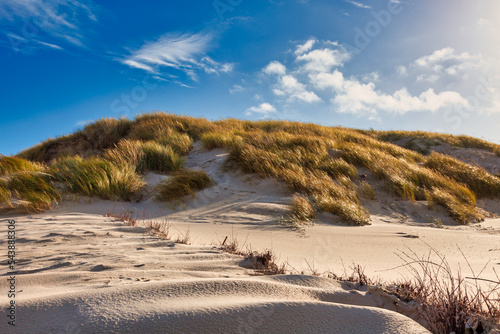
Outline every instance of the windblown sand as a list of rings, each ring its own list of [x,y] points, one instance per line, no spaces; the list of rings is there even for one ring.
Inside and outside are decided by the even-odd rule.
[[[379,307],[393,303],[391,299],[380,295],[354,291],[333,280],[318,277],[299,275],[255,276],[252,270],[245,268],[246,263],[242,257],[225,253],[212,246],[193,246],[178,244],[152,236],[144,228],[126,226],[123,222],[97,215],[74,213],[17,217],[17,236],[18,261],[16,278],[17,290],[17,316],[15,328],[9,327],[6,320],[2,319],[2,333],[254,333],[258,332],[279,333],[426,333],[425,329],[405,316]],[[3,262],[1,291],[7,291],[5,262]],[[8,301],[4,292],[0,300],[2,310],[6,309]]]
[[[410,276],[403,253],[425,256],[432,248],[444,255],[452,268],[466,275],[472,270],[484,278],[494,279],[500,268],[500,219],[489,219],[479,225],[463,227],[455,225],[441,209],[429,210],[424,204],[398,201],[388,196],[364,203],[372,213],[372,226],[352,227],[341,224],[335,216],[323,215],[301,232],[284,228],[279,222],[288,212],[291,195],[283,184],[222,169],[227,153],[221,150],[205,151],[198,146],[188,156],[187,167],[204,169],[218,184],[177,204],[154,203],[151,196],[154,185],[169,177],[152,173],[147,175],[148,188],[141,203],[127,203],[82,199],[78,202],[66,202],[56,210],[36,215],[2,216],[2,234],[6,235],[6,219],[16,219],[17,252],[16,297],[17,310],[16,327],[9,327],[5,316],[0,319],[0,333],[428,333],[423,327],[395,310],[411,315],[406,305],[376,290],[359,290],[330,279],[302,274],[330,271],[349,274],[351,264],[362,265],[369,276],[391,281]],[[292,274],[272,276],[256,275],[243,257],[224,253],[217,247],[227,235],[229,240],[237,239],[242,248],[257,250],[271,249]],[[185,245],[151,235],[150,231],[140,226],[132,227],[117,219],[104,217],[108,213],[119,213],[132,212],[144,227],[148,221],[169,222],[171,240],[189,233],[192,245]],[[7,260],[1,259],[0,306],[3,312],[7,306]],[[485,208],[498,212],[498,202],[484,201]],[[437,218],[443,223],[443,228],[432,227]],[[0,249],[7,249],[6,238],[0,240]]]

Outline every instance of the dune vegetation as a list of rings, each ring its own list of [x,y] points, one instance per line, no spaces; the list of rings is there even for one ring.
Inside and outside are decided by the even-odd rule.
[[[481,221],[484,215],[476,208],[476,198],[500,196],[500,178],[477,166],[473,166],[446,155],[434,153],[428,155],[391,143],[404,138],[420,138],[435,143],[446,143],[452,146],[483,149],[499,154],[500,150],[498,145],[471,137],[421,132],[393,131],[367,131],[286,121],[249,121],[233,119],[210,121],[205,119],[156,112],[141,114],[133,120],[108,118],[99,120],[70,135],[48,140],[21,152],[15,157],[0,157],[0,202],[13,206],[11,199],[16,197],[28,207],[48,210],[65,192],[116,200],[134,200],[144,184],[141,176],[149,171],[173,174],[172,181],[163,183],[157,190],[156,198],[161,201],[174,200],[211,185],[208,176],[183,168],[184,157],[198,140],[207,150],[222,148],[230,152],[226,165],[257,176],[274,178],[285,183],[292,193],[297,193],[293,206],[299,219],[312,218],[317,211],[337,214],[346,224],[363,225],[370,223],[370,214],[362,203],[362,199],[374,200],[378,191],[385,191],[402,200],[427,201],[430,207],[437,204],[445,208],[458,223],[465,224]],[[359,177],[360,167],[387,185],[382,189]],[[310,206],[314,210],[302,218],[303,211]],[[175,191],[168,194],[166,190],[173,187]]]

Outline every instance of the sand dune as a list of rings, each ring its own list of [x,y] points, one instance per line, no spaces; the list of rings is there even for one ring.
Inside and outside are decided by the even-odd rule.
[[[256,276],[245,266],[246,262],[242,257],[225,253],[213,246],[191,246],[179,244],[152,236],[144,228],[127,226],[122,222],[97,215],[71,213],[17,217],[18,250],[17,285],[17,325],[15,329],[2,326],[9,333],[180,333],[251,333],[264,332],[287,333],[426,333],[425,329],[405,316],[379,307],[383,305],[376,295],[352,290],[338,282],[324,278],[300,275]],[[8,300],[3,293],[0,300],[2,309],[6,308]],[[6,276],[7,268],[3,265],[0,275]],[[7,290],[4,278],[0,289]]]

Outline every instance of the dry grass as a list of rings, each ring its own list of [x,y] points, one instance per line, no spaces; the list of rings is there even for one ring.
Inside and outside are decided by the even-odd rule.
[[[188,195],[195,195],[197,191],[210,187],[214,184],[213,180],[203,171],[193,170],[181,170],[181,171],[174,173],[172,177],[160,183],[155,189],[155,200],[162,202],[166,202],[175,200],[179,200]]]
[[[416,301],[419,306],[417,310],[420,318],[433,333],[454,333],[458,334],[475,333],[487,333],[494,328],[500,329],[500,279],[497,274],[496,281],[480,279],[481,273],[475,274],[469,264],[472,277],[464,277],[460,272],[454,273],[443,255],[431,248],[427,256],[419,256],[414,252],[410,250],[400,256],[404,263],[412,275],[411,279],[393,284],[386,288],[404,301]],[[465,262],[468,262],[464,255]]]
[[[156,112],[137,116],[133,121],[104,119],[90,124],[75,134],[49,140],[23,152],[19,156],[34,161],[50,161],[66,155],[101,156],[118,167],[128,171],[130,164],[138,174],[150,170],[168,173],[181,170],[183,163],[182,156],[190,150],[194,141],[199,140],[206,149],[223,148],[230,150],[228,165],[232,164],[249,173],[255,173],[262,177],[271,177],[286,183],[292,192],[296,192],[310,199],[314,210],[336,214],[347,224],[360,225],[369,224],[369,214],[360,202],[359,196],[374,199],[373,185],[366,182],[358,182],[358,166],[366,167],[378,178],[385,181],[388,190],[400,198],[411,201],[425,201],[445,207],[453,218],[462,224],[479,221],[484,218],[476,208],[476,197],[500,197],[499,178],[479,168],[448,157],[434,154],[428,157],[416,152],[418,145],[410,150],[388,142],[408,138],[410,142],[424,141],[428,144],[447,143],[454,146],[481,148],[500,154],[499,146],[476,138],[419,132],[391,131],[387,132],[365,131],[286,121],[260,121],[256,122],[233,119],[220,120],[212,122],[205,119]],[[182,192],[178,184],[177,193],[192,193],[186,189]]]
[[[181,170],[184,160],[172,147],[163,145],[153,141],[144,142],[136,140],[121,140],[115,148],[106,151],[104,157],[118,165],[130,165],[134,167],[136,172],[140,173],[144,173],[148,170],[166,173]]]
[[[8,157],[0,155],[0,204],[7,204],[6,208],[22,209],[21,211],[35,212],[42,211],[49,209],[61,199],[60,195],[53,183],[53,178],[50,174],[46,173],[46,167],[41,164],[35,163],[16,157]]]
[[[53,174],[59,182],[63,183],[70,192],[84,195],[89,197],[94,196],[104,199],[123,200],[127,201],[131,200],[138,191],[143,187],[144,183],[140,177],[135,172],[133,168],[127,165],[116,165],[107,160],[97,157],[93,157],[85,159],[78,156],[72,157],[62,157],[53,162],[50,167]]]
[[[500,145],[495,144],[481,139],[463,135],[458,136],[447,134],[418,131],[360,131],[360,132],[374,137],[380,140],[394,142],[406,138],[418,138],[425,139],[434,143],[446,143],[454,147],[471,148],[483,149],[494,153],[500,156]]]
[[[276,257],[271,250],[265,250],[261,252],[252,251],[251,249],[242,250],[242,246],[240,246],[236,238],[232,237],[228,242],[228,236],[226,236],[224,240],[220,246],[222,250],[231,254],[239,255],[245,257],[249,261],[252,268],[256,273],[266,275],[271,275],[286,274],[286,268],[285,264],[278,264]]]
[[[432,153],[425,163],[426,167],[431,169],[456,181],[464,184],[475,193],[478,197],[495,197],[500,195],[500,178],[497,177],[489,173],[484,169],[480,167],[471,165],[458,160],[452,157],[437,153]]]

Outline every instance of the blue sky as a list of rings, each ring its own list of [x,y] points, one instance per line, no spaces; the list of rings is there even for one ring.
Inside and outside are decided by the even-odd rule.
[[[268,118],[293,120],[358,128],[420,130],[472,135],[500,143],[500,42],[498,38],[500,2],[493,0],[470,1],[466,0],[359,0],[355,1],[289,0],[141,1],[25,0],[3,0],[0,4],[0,89],[1,95],[0,154],[10,155],[48,138],[70,133],[92,120],[104,117],[133,117],[140,112],[157,110],[215,119],[231,117],[255,120]]]

